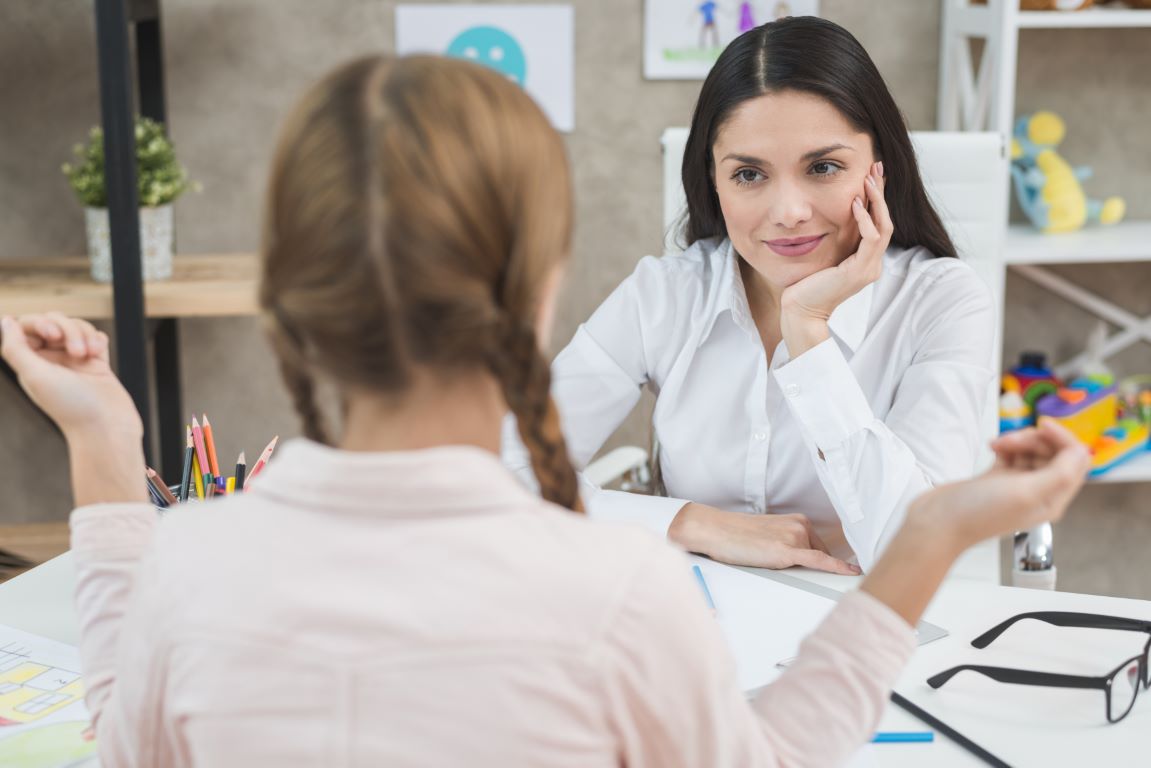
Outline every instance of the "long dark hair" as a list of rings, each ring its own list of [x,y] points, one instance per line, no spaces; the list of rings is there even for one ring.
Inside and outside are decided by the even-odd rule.
[[[712,148],[719,129],[741,103],[765,94],[791,90],[813,94],[830,102],[855,129],[870,135],[876,160],[882,160],[889,182],[884,191],[894,225],[891,243],[903,248],[922,246],[938,257],[957,257],[956,249],[924,189],[904,118],[866,50],[846,29],[819,17],[789,17],[762,25],[739,36],[723,52],[705,80],[693,116],[682,164],[682,180],[688,205],[681,235],[688,247],[700,239],[728,235],[713,180]]]

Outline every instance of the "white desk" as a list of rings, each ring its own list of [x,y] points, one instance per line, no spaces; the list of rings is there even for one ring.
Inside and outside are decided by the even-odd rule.
[[[1101,691],[1066,691],[1000,684],[969,672],[958,675],[939,691],[932,691],[924,682],[927,677],[962,662],[1098,675],[1106,673],[1142,648],[1146,636],[1133,633],[1060,628],[1029,621],[1015,626],[984,651],[971,648],[969,640],[1015,613],[1038,610],[1071,610],[1129,616],[1151,620],[1151,602],[1000,587],[953,577],[946,582],[925,617],[950,631],[950,636],[919,648],[897,687],[902,694],[1013,766],[1145,765],[1151,731],[1151,692],[1142,692],[1131,714],[1118,725],[1106,725]],[[68,553],[0,585],[0,622],[73,645],[77,640],[77,625],[72,605],[73,567]],[[977,766],[982,763],[938,733],[934,743],[873,745],[870,750],[878,766],[902,768]],[[894,705],[888,705],[880,730],[927,730],[925,726]],[[852,588],[859,579],[794,569],[787,573],[840,591]]]

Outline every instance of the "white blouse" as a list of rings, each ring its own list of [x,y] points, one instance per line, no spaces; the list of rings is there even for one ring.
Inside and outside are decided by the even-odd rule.
[[[969,266],[952,258],[935,258],[923,248],[888,249],[881,278],[838,306],[829,319],[831,338],[792,360],[782,341],[769,362],[749,310],[736,254],[728,240],[701,240],[682,254],[645,258],[586,322],[552,364],[553,390],[574,464],[583,468],[634,407],[645,384],[658,396],[652,420],[668,499],[584,487],[590,516],[606,519],[639,522],[663,534],[680,508],[690,501],[747,513],[803,513],[838,557],[855,553],[862,568],[869,569],[899,525],[909,501],[934,484],[971,475],[983,447],[985,406],[992,401],[994,312],[989,292]],[[529,463],[510,419],[505,431],[505,461],[523,476]]]

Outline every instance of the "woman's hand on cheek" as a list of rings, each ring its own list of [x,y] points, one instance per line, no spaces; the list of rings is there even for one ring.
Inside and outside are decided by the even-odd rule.
[[[786,288],[781,299],[781,330],[790,355],[793,359],[829,337],[827,322],[832,312],[847,299],[880,277],[884,257],[893,232],[893,226],[883,192],[885,180],[882,174],[882,163],[875,163],[864,184],[864,194],[870,206],[870,212],[860,196],[852,201],[852,213],[860,231],[860,242],[857,250],[836,266],[821,270]]]

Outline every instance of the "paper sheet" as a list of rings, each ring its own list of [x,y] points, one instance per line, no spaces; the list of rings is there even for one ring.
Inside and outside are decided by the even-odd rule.
[[[78,651],[73,647],[0,624],[0,766],[7,768],[75,768],[95,765],[96,744],[88,732],[90,718],[83,700],[84,689],[80,677]]]
[[[716,616],[736,662],[738,682],[743,690],[749,691],[769,683],[779,675],[778,662],[795,657],[801,641],[817,627],[836,605],[834,600],[702,558],[692,557],[693,562],[701,567],[716,607]]]

